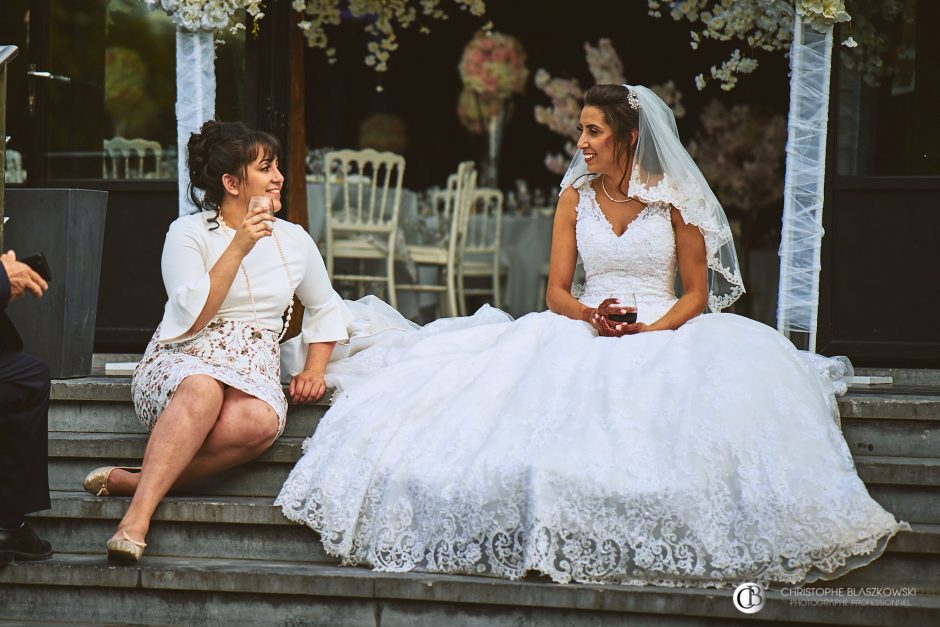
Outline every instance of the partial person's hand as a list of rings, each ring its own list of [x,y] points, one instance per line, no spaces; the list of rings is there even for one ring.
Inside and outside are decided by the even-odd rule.
[[[274,216],[268,213],[265,209],[261,208],[247,212],[242,222],[239,226],[233,239],[233,244],[239,247],[246,256],[260,239],[270,236],[273,232]]]
[[[619,323],[623,325],[622,332],[623,335],[630,335],[639,333],[649,331],[650,329],[647,324],[640,322],[635,323]]]
[[[46,281],[37,273],[25,264],[16,260],[15,254],[12,250],[0,255],[0,260],[8,276],[11,288],[10,302],[21,296],[27,291],[31,292],[36,298],[40,298],[48,288]]]
[[[323,373],[319,373],[311,370],[305,370],[293,376],[289,388],[289,394],[293,403],[298,404],[309,404],[314,403],[320,399],[324,394],[326,390]]]
[[[612,337],[618,337],[627,333],[626,328],[633,327],[643,323],[632,324],[610,320],[608,316],[611,314],[623,314],[636,310],[632,307],[620,306],[618,300],[614,298],[607,298],[595,308],[589,311],[587,323],[588,321],[595,329],[599,336]]]

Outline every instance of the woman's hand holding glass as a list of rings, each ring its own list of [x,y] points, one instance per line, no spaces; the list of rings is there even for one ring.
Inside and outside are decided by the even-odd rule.
[[[633,306],[621,306],[617,298],[611,297],[601,302],[597,307],[587,310],[587,322],[594,327],[599,336],[610,337],[617,337],[641,332],[647,330],[647,325],[641,322],[630,323],[611,319],[611,315],[622,315],[637,312],[637,308]]]
[[[294,375],[289,386],[289,394],[292,402],[296,404],[309,404],[314,403],[320,399],[324,395],[326,388],[323,373],[312,370],[305,370],[295,375]]]
[[[253,196],[249,202],[249,206],[244,218],[239,226],[233,239],[233,243],[243,251],[246,256],[260,239],[270,236],[273,231],[273,226],[275,219],[273,215],[273,203],[270,198],[263,196]]]

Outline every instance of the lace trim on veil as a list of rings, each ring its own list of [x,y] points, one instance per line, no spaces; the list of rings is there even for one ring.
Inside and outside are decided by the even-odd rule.
[[[628,195],[648,204],[658,202],[669,204],[679,211],[685,223],[697,226],[704,237],[706,248],[706,262],[709,270],[721,276],[729,285],[727,293],[719,294],[713,289],[709,290],[709,309],[714,312],[727,308],[745,292],[743,280],[735,266],[726,265],[721,259],[721,248],[734,241],[729,224],[720,224],[715,216],[721,214],[708,207],[708,199],[701,194],[690,193],[690,187],[677,185],[669,176],[664,174],[655,185],[650,186],[640,181],[639,168],[634,168],[629,184]],[[709,284],[715,279],[710,277]]]

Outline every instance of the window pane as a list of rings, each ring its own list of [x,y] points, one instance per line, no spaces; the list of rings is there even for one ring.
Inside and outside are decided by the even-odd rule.
[[[35,87],[45,90],[46,108],[45,124],[47,173],[50,178],[177,179],[175,46],[176,28],[163,10],[153,10],[139,0],[99,0],[82,3],[82,10],[76,10],[74,0],[52,0],[49,29],[48,71],[72,80],[43,80]],[[217,50],[217,117],[236,120],[242,114],[244,63],[244,31],[234,34],[222,32]]]
[[[893,3],[856,3],[852,21],[840,27],[835,40],[838,47],[839,68],[837,121],[838,173],[842,175],[940,175],[940,125],[935,124],[936,103],[940,101],[940,73],[935,69],[940,63],[940,39],[932,31],[940,18],[940,3],[930,0],[901,0]],[[859,45],[851,49],[838,44],[851,35]]]

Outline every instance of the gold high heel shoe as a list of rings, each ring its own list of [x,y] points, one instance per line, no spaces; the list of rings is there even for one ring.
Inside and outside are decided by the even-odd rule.
[[[131,563],[139,561],[147,544],[133,540],[127,535],[126,531],[121,531],[123,538],[112,538],[106,544],[108,552],[108,560],[116,562]]]
[[[124,470],[129,472],[136,471],[141,471],[141,467],[128,467],[107,466],[94,469],[85,478],[82,485],[86,491],[96,496],[109,496],[110,494],[107,489],[107,484],[110,474],[115,470]]]

